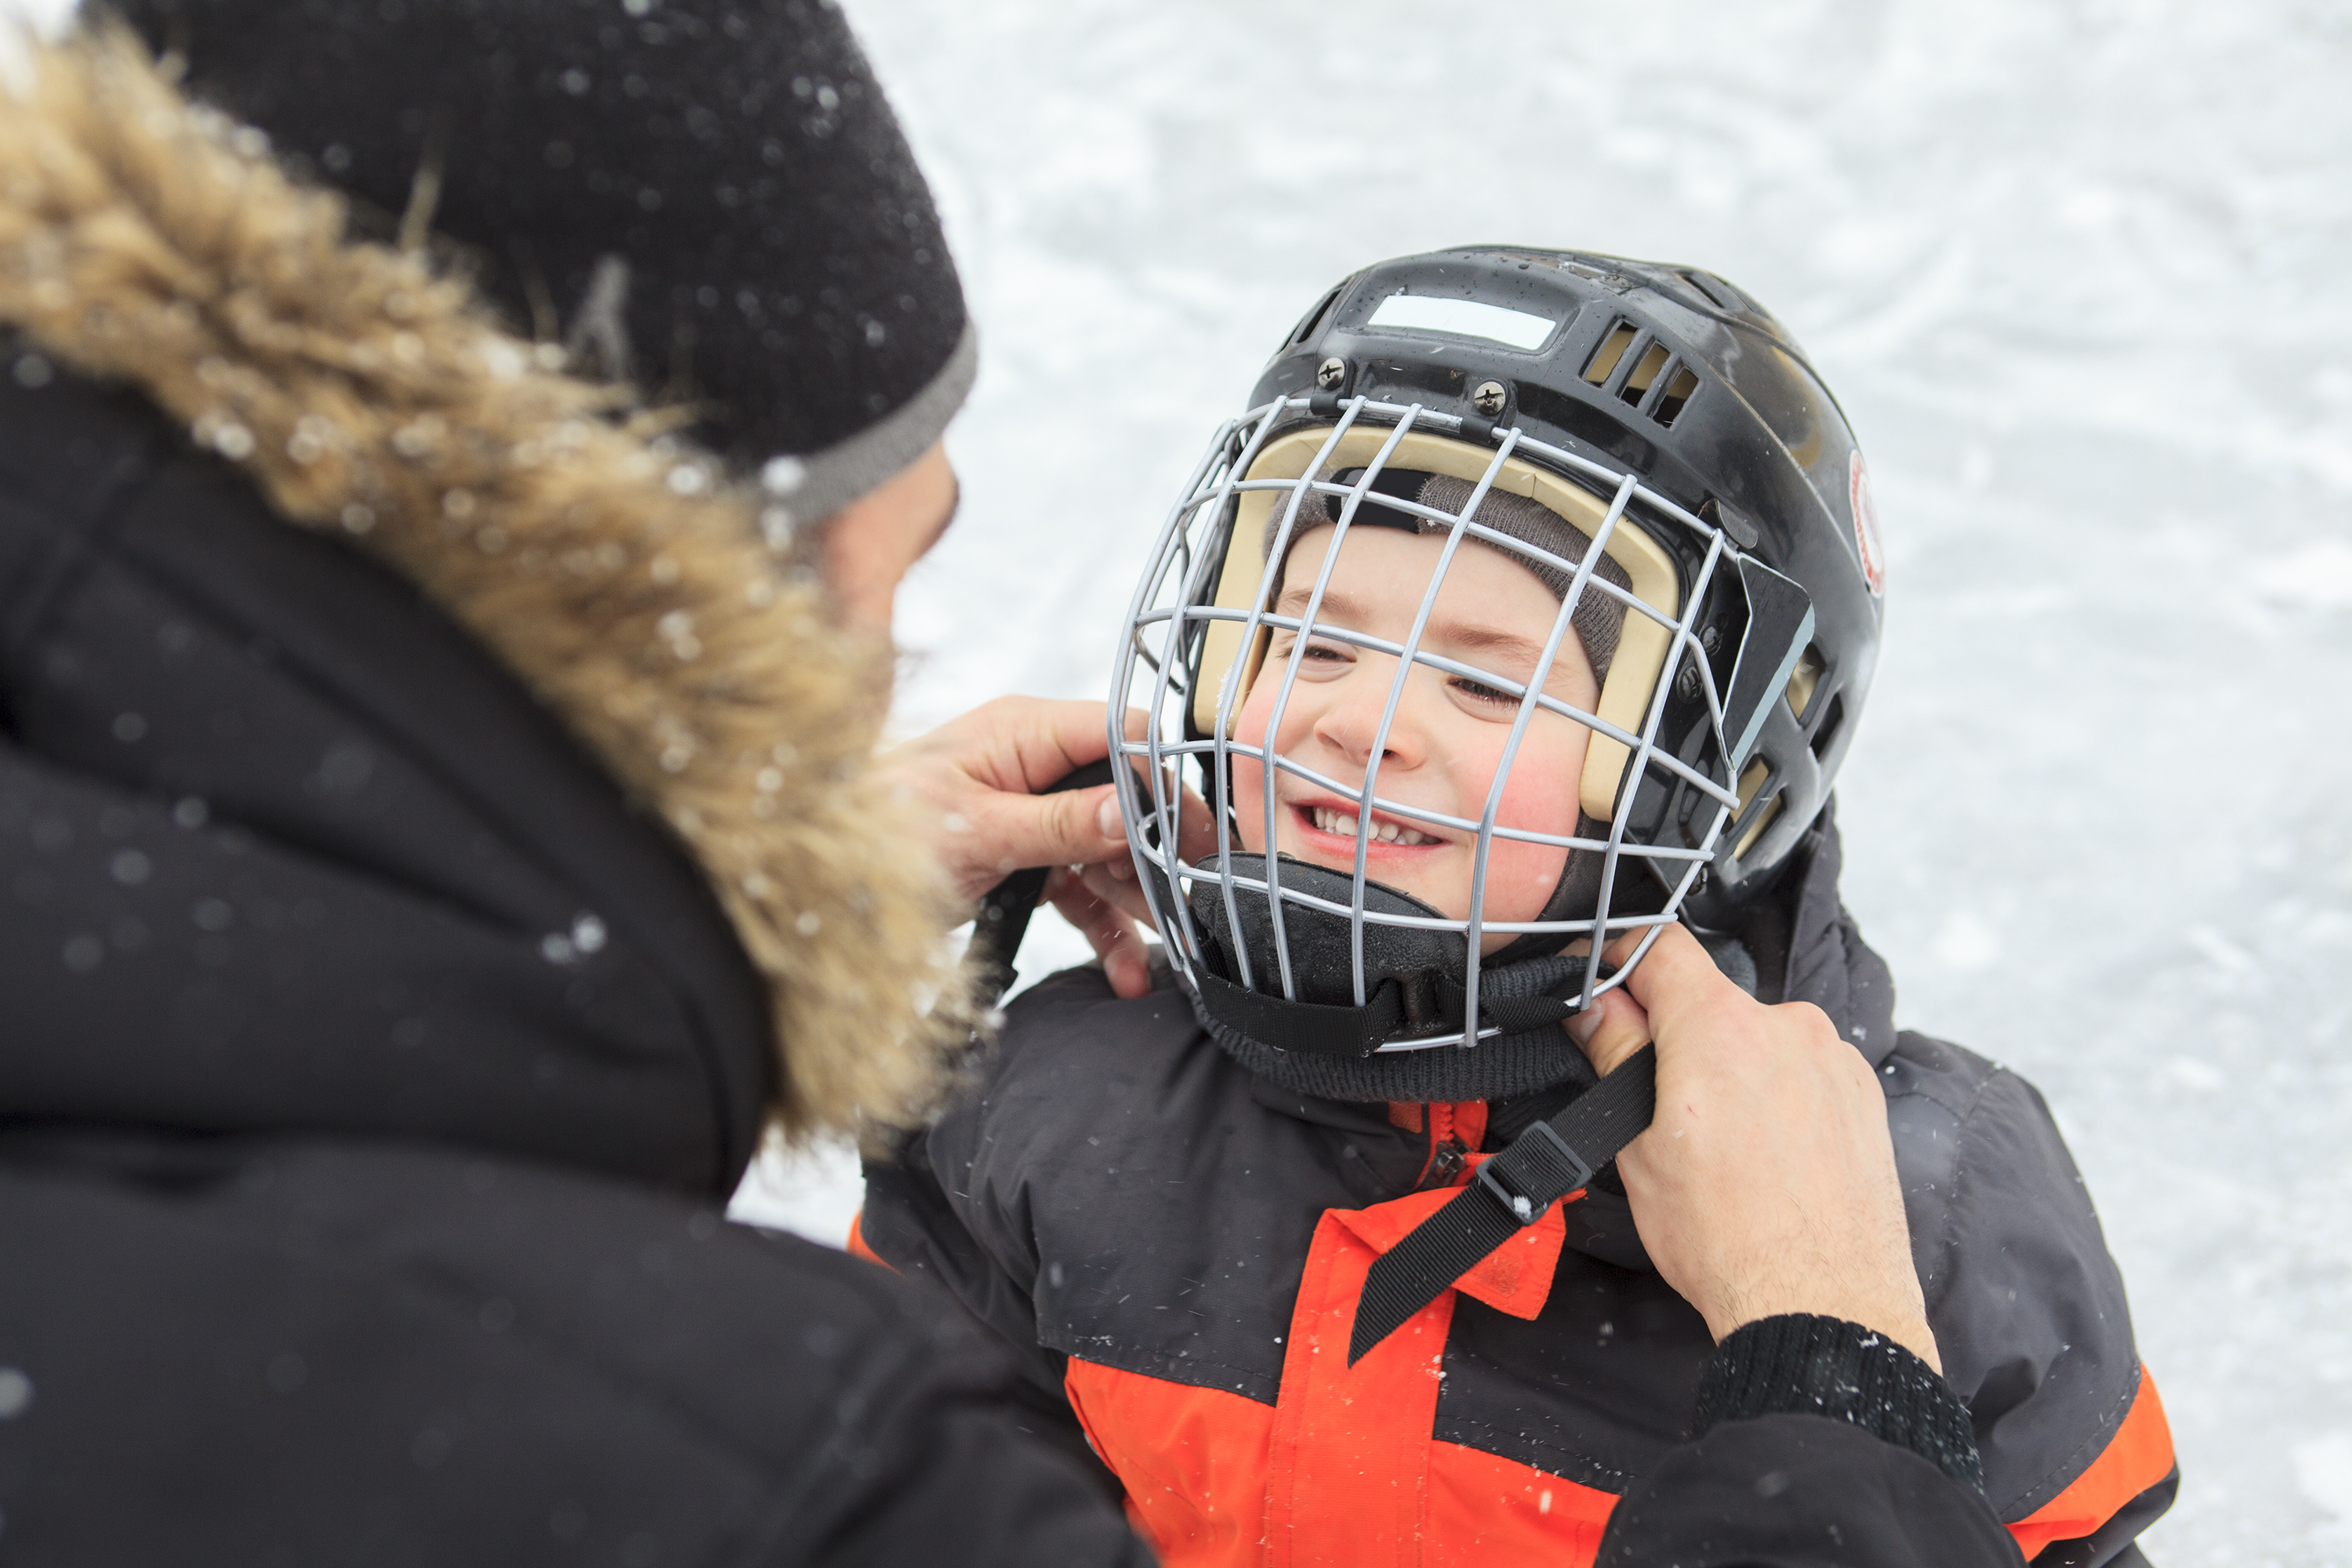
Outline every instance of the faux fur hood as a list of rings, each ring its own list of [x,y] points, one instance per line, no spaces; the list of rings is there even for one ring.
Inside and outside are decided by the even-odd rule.
[[[263,137],[188,100],[133,41],[89,34],[34,49],[16,91],[0,90],[0,319],[78,373],[137,386],[208,448],[242,468],[290,525],[344,534],[434,598],[511,669],[690,850],[769,987],[780,1070],[772,1125],[788,1137],[914,1124],[932,1107],[973,1019],[969,984],[940,942],[954,909],[903,804],[876,784],[870,763],[889,679],[889,648],[835,626],[818,587],[763,542],[756,494],[669,433],[680,421],[632,410],[623,394],[563,374],[560,353],[507,332],[456,275],[422,255],[353,239],[339,196],[298,184],[271,161]]]

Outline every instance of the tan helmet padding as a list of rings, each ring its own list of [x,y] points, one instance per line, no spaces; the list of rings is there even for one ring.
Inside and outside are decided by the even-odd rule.
[[[1596,709],[1598,717],[1627,732],[1639,733],[1672,637],[1666,626],[1630,611]],[[1248,611],[1255,605],[1265,569],[1258,549],[1274,508],[1289,502],[1290,490],[1244,491],[1219,578],[1216,606]],[[1671,559],[1627,516],[1611,532],[1604,552],[1624,569],[1638,599],[1671,620],[1679,614],[1677,579]],[[1591,536],[1600,532],[1607,504],[1580,486],[1521,459],[1506,459],[1492,489],[1533,500]],[[1449,437],[1408,431],[1383,467],[1447,475],[1475,484],[1493,462],[1493,453]],[[1208,625],[1200,677],[1194,689],[1193,724],[1203,733],[1215,733],[1219,695],[1227,670],[1242,651],[1243,623],[1218,620]],[[1581,809],[1597,821],[1612,820],[1631,749],[1597,731],[1591,736],[1580,789]],[[1306,474],[1330,434],[1328,426],[1300,430],[1269,443],[1244,477],[1252,480],[1297,479]],[[1361,427],[1343,434],[1324,461],[1330,469],[1369,466],[1392,433],[1385,427]],[[1257,677],[1269,638],[1262,626],[1236,686],[1235,709]]]

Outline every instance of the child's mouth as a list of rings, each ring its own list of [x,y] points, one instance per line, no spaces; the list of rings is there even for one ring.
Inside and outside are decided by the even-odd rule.
[[[1294,807],[1303,825],[1320,833],[1352,839],[1360,835],[1360,816],[1326,806],[1313,805]],[[1390,821],[1372,818],[1369,837],[1372,844],[1408,847],[1436,845],[1444,841]]]

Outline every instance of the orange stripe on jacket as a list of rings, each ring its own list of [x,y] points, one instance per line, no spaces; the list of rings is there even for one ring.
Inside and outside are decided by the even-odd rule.
[[[1128,1488],[1130,1516],[1170,1568],[1232,1568],[1318,1563],[1467,1564],[1469,1553],[1504,1547],[1572,1565],[1590,1564],[1614,1498],[1506,1459],[1433,1438],[1444,1349],[1458,1292],[1448,1289],[1351,1368],[1346,1361],[1357,1305],[1372,1262],[1455,1193],[1440,1188],[1357,1211],[1326,1211],[1313,1238],[1289,1328],[1277,1404],[1273,1408],[1237,1394],[1173,1383],[1071,1359],[1065,1387],[1090,1442]],[[1557,1212],[1527,1229],[1462,1280],[1459,1292],[1532,1320],[1549,1294],[1565,1232]]]
[[[1265,1478],[1266,1563],[1279,1568],[1294,1563],[1417,1564],[1421,1558],[1431,1444],[1445,1340],[1457,1297],[1444,1291],[1350,1368],[1348,1354],[1357,1303],[1377,1251],[1345,1223],[1355,1215],[1328,1210],[1318,1224],[1291,1323]]]
[[[1563,1564],[1567,1568],[1591,1568],[1618,1497],[1469,1447],[1436,1440],[1431,1446],[1426,1539],[1422,1561],[1429,1568],[1497,1568],[1497,1564]]]
[[[1170,1382],[1073,1359],[1068,1363],[1065,1390],[1093,1447],[1127,1489],[1129,1517],[1168,1568],[1223,1568],[1265,1561],[1265,1486],[1276,1409],[1242,1394]]]
[[[1267,1531],[1267,1484],[1276,1409],[1237,1394],[1176,1384],[1072,1359],[1066,1387],[1090,1441],[1128,1489],[1129,1516],[1169,1568],[1239,1568],[1278,1561]],[[1425,1427],[1418,1441],[1427,1451],[1418,1558],[1388,1544],[1381,1555],[1438,1568],[1486,1568],[1496,1557],[1590,1568],[1617,1497],[1475,1448],[1428,1438]],[[2089,1536],[2125,1504],[2170,1474],[2174,1461],[2168,1431],[2153,1381],[2145,1375],[2132,1407],[2101,1457],[2052,1503],[2008,1527],[2029,1559],[2056,1542]],[[1299,1544],[1299,1561],[1325,1557],[1325,1535]]]
[[[1130,1517],[1169,1568],[1236,1568],[1340,1562],[1462,1568],[1496,1553],[1584,1567],[1592,1562],[1617,1498],[1506,1458],[1433,1437],[1443,1353],[1458,1291],[1448,1289],[1351,1369],[1345,1361],[1358,1303],[1370,1264],[1456,1194],[1438,1188],[1358,1210],[1327,1210],[1314,1236],[1286,1339],[1278,1402],[1273,1408],[1235,1393],[1183,1384],[1070,1359],[1065,1387],[1089,1440],[1128,1489]],[[2008,1527],[2029,1560],[2054,1542],[2085,1537],[2174,1468],[2172,1443],[2154,1382],[2146,1373],[2120,1426],[2093,1464],[2049,1504]],[[1534,1320],[1549,1296],[1565,1234],[1558,1208],[1465,1274],[1457,1290],[1517,1317]],[[870,1257],[853,1225],[851,1249]]]
[[[2029,1561],[2053,1542],[2077,1539],[2092,1534],[2123,1506],[2171,1474],[2176,1463],[2169,1430],[2153,1379],[2143,1368],[2138,1388],[2119,1428],[2092,1465],[2049,1503],[2024,1519],[2007,1525]]]
[[[852,1218],[845,1243],[845,1249],[852,1255],[863,1258],[896,1272],[895,1268],[875,1252],[866,1243],[862,1235],[862,1210]]]

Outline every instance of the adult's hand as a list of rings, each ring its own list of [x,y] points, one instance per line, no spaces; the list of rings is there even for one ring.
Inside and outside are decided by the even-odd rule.
[[[1060,868],[1047,882],[1047,898],[1088,938],[1118,994],[1140,995],[1150,986],[1139,923],[1148,920],[1119,814],[1115,785],[1043,795],[1034,793],[1108,754],[1107,707],[1104,703],[1011,697],[997,699],[886,753],[880,761],[884,780],[933,807],[934,847],[961,898],[974,901],[1013,871],[1043,864]],[[1189,858],[1206,852],[1214,833],[1205,805],[1185,795],[1179,850]],[[1140,737],[1146,716],[1130,710],[1126,732]]]
[[[1801,1002],[1765,1007],[1730,983],[1685,929],[1669,925],[1625,983],[1571,1022],[1571,1032],[1603,1075],[1650,1039],[1658,1047],[1656,1112],[1651,1128],[1622,1152],[1618,1163],[1643,1247],[1665,1280],[1701,1311],[1718,1342],[1739,1326],[1786,1312],[1844,1319],[1883,1333],[1942,1370],[1912,1258],[1884,1098],[1869,1066],[1817,1007]],[[1635,943],[1631,936],[1612,946],[1608,956],[1621,963]]]

